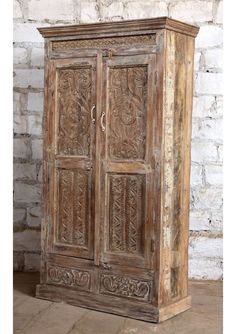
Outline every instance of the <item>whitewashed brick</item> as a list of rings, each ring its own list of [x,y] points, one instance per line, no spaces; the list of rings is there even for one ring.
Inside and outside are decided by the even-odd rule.
[[[199,52],[195,52],[194,59],[194,69],[195,71],[199,70],[200,64],[201,53]]]
[[[202,185],[202,166],[196,165],[192,165],[191,168],[191,179],[190,177],[191,182],[191,186],[200,185]]]
[[[29,87],[36,88],[43,88],[44,86],[44,71],[41,69],[15,69],[14,74],[14,87],[25,88],[31,88]]]
[[[13,147],[14,157],[18,158],[22,158],[26,159],[30,157],[31,153],[31,151],[29,141],[27,138],[14,138],[13,143]]]
[[[17,19],[22,18],[23,18],[22,12],[19,2],[20,1],[14,0],[13,5],[13,18]]]
[[[223,202],[222,197],[222,188],[220,187],[206,187],[208,188],[204,188],[192,189],[192,203],[193,209],[199,210],[210,209],[220,210],[222,207]]]
[[[193,123],[192,137],[195,139],[209,139],[222,140],[223,138],[223,120],[221,119],[204,119],[195,121]]]
[[[212,165],[207,165],[205,166],[206,182],[212,185],[221,185],[223,182],[223,173],[222,166],[220,165],[214,165],[210,164]]]
[[[220,1],[218,5],[215,19],[214,23],[215,22],[219,24],[223,24],[223,1]]]
[[[163,1],[159,2],[153,2],[147,1],[143,2],[137,1],[127,2],[126,8],[123,15],[125,20],[126,19],[132,19],[147,18],[159,16],[168,16],[167,3]]]
[[[223,211],[221,210],[211,210],[211,218],[209,223],[210,225],[210,229],[216,231],[222,231],[223,227]]]
[[[193,162],[202,163],[209,161],[217,161],[218,157],[217,153],[217,149],[216,145],[212,142],[202,142],[194,141],[196,142],[192,142],[192,150],[191,154],[192,160]]]
[[[28,133],[34,135],[41,135],[42,133],[42,115],[29,115],[28,118]]]
[[[118,19],[123,17],[124,11],[123,3],[121,2],[115,1],[111,1],[101,0],[101,16],[106,20],[111,20]]]
[[[98,5],[96,1],[91,1],[87,0],[89,1],[82,1],[81,4],[81,14],[80,18],[81,22],[85,23],[96,22],[100,19],[99,18]]]
[[[208,73],[198,72],[196,76],[195,83],[195,92],[198,94],[213,94],[218,95],[223,94],[223,77],[222,73]]]
[[[29,253],[25,253],[25,260],[24,271],[29,272],[36,272],[40,271],[40,255],[38,254]]]
[[[14,271],[22,271],[24,268],[24,253],[22,252],[15,252],[14,250],[13,257],[13,267]]]
[[[190,230],[196,231],[200,231],[209,230],[210,228],[211,215],[210,212],[206,211],[198,210],[191,210],[190,213]]]
[[[215,96],[196,96],[198,97],[193,97],[193,118],[198,117],[203,118],[210,117],[208,118],[213,118],[222,116],[223,110],[223,100],[221,96],[213,97]]]
[[[221,144],[217,144],[218,159],[220,163],[221,162],[223,161],[223,145]]]
[[[41,189],[40,185],[36,184],[33,185],[20,182],[15,182],[14,193],[14,198],[15,202],[24,203],[31,203],[35,202],[39,203],[41,200]]]
[[[41,207],[37,207],[39,206],[35,207],[28,208],[27,213],[27,224],[32,227],[39,227],[41,223]]]
[[[17,114],[20,113],[20,93],[16,92],[13,92],[13,112]]]
[[[13,237],[14,243],[14,250],[17,251],[30,251],[34,250],[35,251],[39,251],[40,249],[40,239],[41,241],[40,231],[28,230],[26,230],[22,232],[15,232]]]
[[[213,69],[222,69],[223,67],[223,53],[222,49],[217,48],[215,49],[207,50],[205,54],[205,63],[206,69],[210,70]]]
[[[27,133],[27,117],[22,115],[19,115],[15,114],[13,118],[13,125],[14,133],[17,134],[23,134]]]
[[[170,17],[187,22],[191,23],[198,22],[203,22],[212,21],[212,2],[200,1],[181,1],[176,3],[175,3],[170,6]]]
[[[32,155],[33,159],[42,159],[42,150],[43,144],[42,140],[38,139],[34,140],[32,140]]]
[[[189,278],[192,279],[202,279],[217,280],[222,279],[222,260],[213,258],[214,259],[208,258],[192,258],[194,259],[189,259]]]
[[[13,56],[14,64],[17,65],[22,64],[26,64],[27,62],[27,50],[25,48],[15,47],[13,50]]]
[[[41,164],[37,177],[38,175],[38,182],[42,182],[43,180],[43,168]]]
[[[36,48],[36,47],[32,49],[31,56],[31,65],[37,67],[43,67],[44,65],[44,48]]]
[[[28,103],[27,107],[28,111],[42,111],[43,109],[43,93],[29,93],[28,96]]]
[[[212,25],[207,25],[201,27],[198,34],[196,38],[196,48],[204,48],[218,46],[222,44],[223,42],[223,31],[220,27]]]
[[[192,258],[201,258],[206,257],[213,258],[215,257],[222,258],[222,242],[223,244],[222,238],[217,238],[197,237],[190,237],[189,242],[189,257]]]
[[[13,169],[14,179],[34,180],[36,179],[36,167],[34,164],[24,163],[14,163]]]
[[[13,220],[14,222],[18,222],[24,220],[26,216],[26,209],[22,208],[14,208],[13,213]]]
[[[29,0],[28,5],[28,18],[31,20],[36,20],[40,21],[45,20],[64,20],[68,21],[69,20],[73,20],[73,0],[59,0],[55,1],[41,0]]]
[[[14,27],[13,38],[13,42],[32,42],[36,43],[43,42],[43,38],[36,28],[40,27],[49,26],[49,24],[37,23],[15,23],[13,29]]]

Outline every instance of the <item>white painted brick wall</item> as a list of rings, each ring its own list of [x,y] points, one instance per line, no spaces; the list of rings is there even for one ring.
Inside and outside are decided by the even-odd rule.
[[[212,0],[105,0],[60,0],[56,1],[38,0],[14,0],[14,106],[14,221],[14,269],[19,270],[34,271],[39,269],[40,233],[40,226],[41,214],[40,207],[42,183],[42,126],[43,92],[44,85],[43,76],[44,56],[43,39],[37,30],[38,27],[79,22],[84,23],[115,20],[145,18],[167,15],[171,17],[200,25],[200,31],[196,40],[194,97],[193,103],[192,159],[191,178],[190,247],[189,276],[199,278],[220,279],[222,275],[222,246],[221,242],[223,221],[222,214],[222,157],[223,153],[222,136],[223,103],[222,94],[223,87],[222,72],[222,45],[223,41],[222,18],[223,2]]]

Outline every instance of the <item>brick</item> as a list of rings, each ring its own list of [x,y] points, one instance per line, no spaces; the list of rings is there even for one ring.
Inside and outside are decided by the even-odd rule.
[[[19,1],[15,0],[14,0],[13,5],[13,17],[14,19],[18,19],[23,18],[23,16]]]
[[[41,21],[46,20],[57,20],[55,21],[63,20],[68,21],[73,20],[73,0],[59,0],[55,1],[39,0],[29,0],[28,5],[28,19],[33,20]]]
[[[30,42],[39,43],[39,42],[43,43],[43,38],[36,28],[40,27],[49,26],[49,24],[40,23],[40,25],[38,23],[15,23],[13,29],[14,27],[13,38],[13,42]]]
[[[18,222],[23,221],[26,217],[26,209],[22,208],[14,208],[13,213],[13,220],[14,222]]]
[[[198,94],[209,94],[218,95],[223,94],[223,75],[220,73],[206,73],[200,72],[196,74],[195,85],[195,92]]]
[[[35,67],[43,67],[44,65],[44,48],[33,48],[31,54],[31,65]]]
[[[14,250],[17,251],[40,251],[40,244],[41,240],[40,231],[28,230],[26,230],[22,232],[15,232],[13,236],[13,240]]]
[[[28,133],[34,135],[41,135],[42,133],[42,115],[29,115],[28,118]]]
[[[13,57],[14,63],[15,65],[26,64],[27,62],[27,50],[25,48],[15,47],[13,50]]]
[[[18,158],[22,158],[27,159],[29,158],[31,154],[30,143],[28,138],[14,138],[13,143],[13,151],[14,157]]]
[[[20,113],[21,108],[20,105],[20,93],[16,92],[13,92],[13,112],[16,114]]]
[[[210,230],[210,226],[211,214],[209,211],[197,210],[191,210],[190,213],[190,230],[197,231],[199,231]]]
[[[196,48],[204,48],[218,46],[222,45],[223,41],[223,31],[220,27],[212,25],[207,25],[201,27],[198,34],[196,38]]]
[[[25,253],[25,263],[24,270],[27,272],[36,272],[40,271],[40,256],[39,254]]]
[[[206,162],[217,161],[218,157],[217,152],[217,147],[213,142],[201,141],[194,141],[196,142],[192,142],[192,151],[191,153],[192,161],[198,163],[202,163]]]
[[[222,195],[223,195],[222,191],[222,187],[217,187],[210,186],[206,187],[198,188],[193,188],[191,192],[192,192],[191,198],[192,208],[198,210],[198,209],[202,210],[207,209],[213,209],[218,210],[222,209],[223,202]]]
[[[37,184],[28,184],[21,182],[16,181],[15,183],[14,192],[14,201],[20,203],[31,203],[35,202],[36,203],[40,203],[41,199],[41,186]]]
[[[189,259],[189,278],[192,279],[202,279],[217,280],[222,279],[222,260],[213,258],[214,259],[206,258],[192,258],[194,259]]]
[[[38,182],[42,183],[43,181],[43,166],[41,165],[37,176],[38,178]]]
[[[223,172],[222,165],[216,165],[210,164],[212,165],[206,165],[205,168],[206,181],[208,184],[215,185],[221,185],[223,182]]]
[[[221,119],[204,119],[202,120],[194,120],[193,122],[192,137],[195,139],[209,139],[218,140],[218,141],[223,139],[223,120]]]
[[[221,117],[223,113],[223,98],[220,96],[214,97],[216,96],[196,96],[198,97],[193,97],[193,118],[197,117],[204,118],[208,117],[209,118]]]
[[[31,227],[39,227],[41,224],[41,207],[39,206],[35,206],[37,207],[32,207],[27,209],[27,224]]]
[[[147,18],[159,16],[167,16],[168,14],[167,3],[163,1],[157,2],[146,1],[144,2],[137,1],[133,1],[127,3],[124,13],[124,19],[130,19]]]
[[[24,267],[24,254],[21,252],[15,252],[14,250],[13,255],[13,270],[16,271],[22,271]]]
[[[215,18],[214,22],[218,24],[223,24],[223,1],[220,1],[218,5]]]
[[[98,5],[96,1],[91,1],[87,0],[89,1],[82,1],[81,4],[81,11],[80,18],[81,22],[85,23],[96,22],[99,20],[99,16]]]
[[[223,69],[223,53],[222,49],[217,48],[215,49],[207,50],[205,54],[205,66],[207,70]]]
[[[38,111],[42,112],[43,110],[43,93],[29,93],[28,96],[28,103],[27,107],[28,111]]]
[[[175,19],[181,20],[185,22],[193,23],[198,22],[203,22],[212,21],[212,2],[204,1],[182,1],[175,3],[170,6],[170,17],[172,17]]]
[[[222,242],[223,244],[222,238],[217,238],[197,237],[199,238],[194,237],[190,237],[189,242],[189,257],[192,258],[197,258],[208,257],[212,258],[215,257],[222,258],[223,254],[222,253]]]
[[[42,159],[42,156],[43,144],[42,140],[38,139],[34,140],[32,140],[32,155],[33,159]]]
[[[211,218],[209,222],[210,225],[210,229],[216,231],[222,231],[223,227],[223,210],[211,210]]]
[[[202,166],[196,165],[192,165],[191,168],[191,179],[190,177],[191,186],[200,185],[202,185]]]
[[[194,59],[194,69],[195,71],[199,70],[200,64],[201,53],[199,52],[195,52]]]
[[[14,74],[14,82],[13,80],[14,87],[25,88],[43,88],[44,86],[44,71],[40,69],[15,69]]]
[[[24,163],[14,163],[14,167],[13,165],[14,170],[13,175],[14,173],[14,179],[19,180],[35,180],[36,178],[36,167],[34,164]]]
[[[124,10],[123,3],[121,2],[115,1],[111,1],[101,0],[101,17],[106,20],[113,20],[123,18]]]
[[[15,114],[13,118],[13,129],[15,134],[23,134],[27,133],[27,117],[22,115],[17,115]]]

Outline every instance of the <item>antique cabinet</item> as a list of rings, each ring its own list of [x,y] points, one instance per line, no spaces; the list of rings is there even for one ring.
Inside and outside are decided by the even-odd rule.
[[[198,31],[197,27],[164,17],[140,20],[48,27],[38,29],[45,39],[45,79],[43,181],[42,254],[41,263],[41,281],[36,290],[36,297],[57,301],[154,322],[162,321],[188,309],[191,303],[188,293],[188,231],[190,152],[194,41]]]

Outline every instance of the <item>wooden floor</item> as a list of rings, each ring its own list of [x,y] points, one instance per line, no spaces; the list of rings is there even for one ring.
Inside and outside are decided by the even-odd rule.
[[[35,287],[39,282],[39,275],[34,273],[14,273],[14,333],[21,334],[135,334],[151,334],[155,333],[160,334],[219,334],[223,333],[222,324],[222,282],[202,281],[191,281],[190,286],[193,304],[192,309],[169,320],[161,324],[153,324],[104,313],[93,311],[72,306],[61,303],[54,303],[34,298]]]

